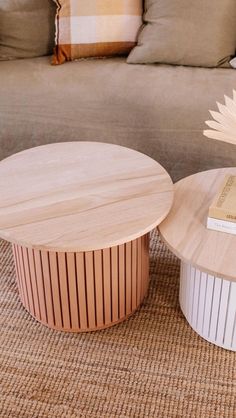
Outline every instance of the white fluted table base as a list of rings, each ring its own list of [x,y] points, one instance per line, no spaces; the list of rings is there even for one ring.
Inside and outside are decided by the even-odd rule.
[[[181,266],[180,283],[180,305],[183,313],[191,327],[202,337],[208,341],[216,345],[229,350],[236,351],[236,283],[209,274],[196,268],[191,265],[182,262]]]

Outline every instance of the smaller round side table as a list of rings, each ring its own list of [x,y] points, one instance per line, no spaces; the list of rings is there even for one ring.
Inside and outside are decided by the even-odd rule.
[[[34,148],[16,154],[0,162],[0,237],[12,243],[20,298],[24,306],[37,320],[54,329],[74,332],[98,330],[115,324],[125,319],[137,309],[147,292],[149,279],[149,232],[165,218],[173,202],[173,186],[170,177],[161,165],[147,156],[127,148],[115,145],[92,142],[68,142],[48,145]]]
[[[191,326],[201,337],[219,346],[236,352],[236,236],[206,229],[206,224],[209,207],[223,180],[225,175],[230,174],[236,175],[236,168],[224,168],[199,173],[186,178],[176,183],[174,187],[175,196],[172,208],[168,216],[159,227],[160,235],[169,248],[181,259],[180,290],[180,305],[184,315]]]

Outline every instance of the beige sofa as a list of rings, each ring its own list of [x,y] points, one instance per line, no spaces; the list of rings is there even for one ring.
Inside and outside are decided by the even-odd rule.
[[[209,118],[208,110],[216,108],[215,102],[223,100],[224,94],[232,96],[232,89],[236,87],[236,71],[232,69],[211,69],[161,65],[130,65],[126,63],[125,58],[99,59],[68,63],[57,67],[50,65],[50,56],[0,62],[0,159],[4,158],[11,154],[29,147],[60,141],[104,141],[124,145],[138,150],[158,160],[170,173],[174,180],[198,171],[215,167],[236,165],[236,154],[235,147],[225,144],[211,141],[203,137],[204,121]]]

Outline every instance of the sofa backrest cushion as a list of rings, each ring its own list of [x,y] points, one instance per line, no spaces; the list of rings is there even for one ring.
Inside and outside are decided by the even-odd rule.
[[[58,6],[56,25],[56,46],[53,64],[60,64],[67,60],[71,60],[90,57],[101,57],[117,55],[127,55],[136,43],[138,31],[142,24],[143,0],[55,0]]]
[[[163,63],[170,64],[208,67],[229,66],[229,62],[235,54],[236,46],[236,0],[145,0],[144,25],[139,35],[138,44],[131,52],[128,58],[128,63]]]
[[[52,0],[0,0],[0,60],[6,60],[20,58],[24,58],[47,55],[52,53],[54,44],[55,34],[55,18],[56,6]]]

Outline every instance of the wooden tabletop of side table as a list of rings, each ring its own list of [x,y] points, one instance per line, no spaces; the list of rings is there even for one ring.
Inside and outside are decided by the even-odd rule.
[[[148,156],[127,148],[115,145],[92,142],[71,142],[52,144],[34,148],[18,153],[0,162],[0,236],[9,241],[39,249],[45,249],[57,251],[86,251],[111,247],[139,237],[150,231],[164,219],[172,204],[172,182],[169,176],[162,166]]]
[[[148,242],[149,232],[163,220],[169,211],[173,200],[173,185],[169,176],[162,166],[149,157],[131,149],[115,145],[93,142],[69,142],[52,144],[33,148],[14,155],[0,162],[0,237],[11,242],[13,246],[20,298],[28,311],[37,319],[46,325],[59,330],[79,332],[101,329],[121,321],[135,311],[147,292],[149,273]]]
[[[170,249],[181,259],[180,286],[180,303],[183,313],[194,330],[205,339],[221,347],[236,351],[236,235],[210,230],[206,228],[208,209],[224,179],[227,174],[236,175],[236,167],[205,171],[185,178],[176,183],[174,187],[174,202],[168,217],[158,226],[162,238]]]
[[[172,207],[168,216],[161,224],[159,228],[162,237],[172,251],[183,261],[194,265],[200,269],[204,270],[211,274],[220,276],[236,282],[236,258],[235,254],[236,246],[236,236],[216,231],[208,230],[206,227],[208,209],[224,179],[225,175],[230,174],[236,175],[236,167],[218,169],[201,172],[183,179],[176,183],[174,187],[175,198]]]

